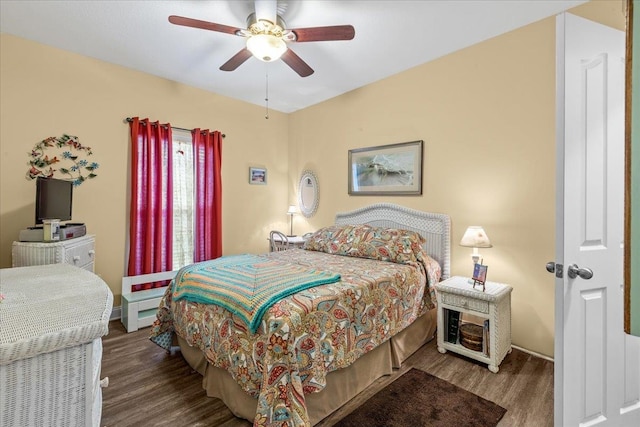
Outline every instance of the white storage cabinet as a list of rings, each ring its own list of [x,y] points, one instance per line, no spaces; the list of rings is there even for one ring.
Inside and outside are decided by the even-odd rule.
[[[93,272],[95,267],[95,235],[86,235],[81,237],[55,242],[22,242],[14,241],[12,247],[12,267],[18,267],[40,265],[66,263]]]

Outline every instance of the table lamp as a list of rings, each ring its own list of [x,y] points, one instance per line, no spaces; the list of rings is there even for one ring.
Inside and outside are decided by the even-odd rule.
[[[474,264],[478,263],[480,259],[480,255],[478,252],[478,248],[491,248],[492,245],[487,235],[484,230],[481,226],[469,226],[465,232],[460,242],[460,245],[466,247],[472,247],[473,251],[471,256]]]
[[[295,205],[290,205],[288,209],[287,213],[290,217],[290,235],[289,233],[288,237],[295,237],[295,235],[293,235],[293,217],[297,210]]]

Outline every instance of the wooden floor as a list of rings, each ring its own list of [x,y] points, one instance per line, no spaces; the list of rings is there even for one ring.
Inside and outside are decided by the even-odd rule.
[[[103,389],[103,408],[101,425],[105,427],[150,426],[192,427],[203,426],[248,427],[251,423],[235,418],[220,400],[207,397],[201,385],[201,376],[190,369],[179,352],[169,354],[148,340],[149,328],[127,334],[119,321],[111,321],[109,335],[104,338],[102,377],[109,376],[109,386]],[[509,354],[501,365],[498,375],[491,373],[485,365],[451,353],[443,355],[438,353],[434,340],[424,346],[408,359],[402,368],[390,376],[382,378],[340,409],[322,421],[318,426],[326,427],[331,426],[404,372],[413,367],[423,370],[496,403],[508,410],[498,426],[503,427],[530,426],[541,427],[553,425],[553,363],[516,350]]]

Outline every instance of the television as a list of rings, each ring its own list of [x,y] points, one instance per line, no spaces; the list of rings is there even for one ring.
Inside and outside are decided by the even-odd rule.
[[[61,221],[68,221],[72,219],[72,209],[73,181],[50,178],[37,177],[36,186],[35,219],[35,224],[42,224],[43,220],[52,219],[58,219]]]

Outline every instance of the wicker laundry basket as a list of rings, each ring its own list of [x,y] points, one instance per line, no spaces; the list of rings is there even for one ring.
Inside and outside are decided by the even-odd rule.
[[[0,400],[0,425],[4,427],[41,426],[100,426],[102,398],[100,384],[100,370],[102,351],[101,337],[108,333],[108,324],[113,302],[113,295],[104,281],[91,272],[66,264],[49,265],[0,269],[0,292],[5,298],[0,304]]]

